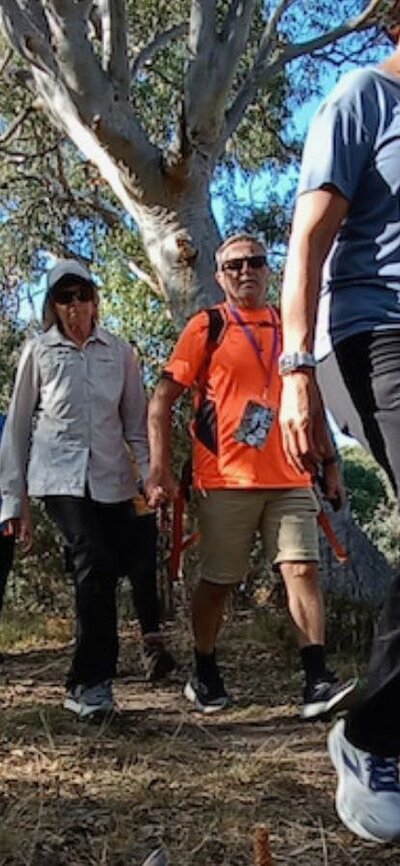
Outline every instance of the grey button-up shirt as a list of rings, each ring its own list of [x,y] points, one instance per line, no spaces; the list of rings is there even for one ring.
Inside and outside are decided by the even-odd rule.
[[[26,487],[30,496],[63,495],[84,496],[86,484],[94,500],[109,503],[127,500],[137,493],[126,443],[132,447],[143,478],[148,474],[148,448],[146,422],[147,403],[138,365],[130,345],[98,326],[81,349],[54,327],[47,332],[31,338],[23,348],[0,450],[0,488],[2,496],[1,521],[20,516],[21,500]]]

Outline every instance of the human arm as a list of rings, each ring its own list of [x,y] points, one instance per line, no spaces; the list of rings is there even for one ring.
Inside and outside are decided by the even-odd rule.
[[[327,186],[322,189],[306,192],[299,197],[294,215],[283,286],[281,306],[283,343],[284,354],[299,351],[312,352],[318,299],[321,282],[322,267],[337,232],[348,212],[349,202],[334,186]],[[288,461],[301,471],[313,468],[323,457],[325,421],[323,405],[313,368],[303,368],[283,376],[279,419],[281,427],[283,445]]]
[[[148,430],[150,450],[150,466],[149,475],[145,486],[149,507],[156,507],[164,501],[175,497],[177,492],[177,485],[171,470],[171,414],[173,405],[184,390],[184,386],[171,378],[163,377],[157,386],[149,404],[148,419]]]
[[[123,348],[124,354],[124,386],[120,406],[120,410],[123,426],[123,432],[125,440],[135,457],[142,479],[146,479],[149,471],[149,450],[147,434],[147,399],[138,362],[130,344],[124,344]]]
[[[171,413],[173,405],[185,388],[190,388],[195,384],[205,357],[205,352],[208,338],[209,318],[204,310],[190,319],[180,336],[172,354],[164,369],[163,376],[155,391],[149,407],[149,437],[151,457],[151,467],[147,492],[149,503],[155,505],[175,496],[177,491],[177,485],[171,471]]]

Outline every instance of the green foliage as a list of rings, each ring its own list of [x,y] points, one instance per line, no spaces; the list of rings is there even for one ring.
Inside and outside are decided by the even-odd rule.
[[[347,489],[353,515],[356,521],[392,566],[398,567],[400,563],[400,521],[398,503],[385,472],[379,467],[371,455],[359,447],[342,449],[344,479]]]
[[[140,267],[142,253],[137,235],[126,229],[116,229],[113,235],[98,251],[103,263],[98,269],[101,280],[101,317],[104,325],[133,343],[142,362],[145,381],[152,388],[159,376],[162,367],[170,353],[177,336],[177,329],[171,318],[166,301],[162,294],[151,288],[132,274],[129,266],[130,260]]]
[[[367,533],[371,540],[383,554],[392,566],[398,568],[400,564],[400,521],[398,505],[393,494],[387,502],[380,502],[370,522],[367,527]]]
[[[73,609],[72,590],[71,583],[66,577],[64,571],[64,545],[61,535],[55,529],[53,524],[47,516],[42,503],[32,502],[32,512],[34,527],[34,546],[32,552],[27,555],[21,555],[17,544],[14,565],[9,579],[6,598],[14,610],[24,611],[29,616],[50,612],[56,615],[69,615]]]
[[[130,256],[137,251],[137,240],[134,234],[121,231],[116,234],[114,246],[107,244],[107,255],[101,271],[102,288],[101,293],[101,318],[104,325],[131,342],[139,358],[147,390],[150,394],[160,377],[161,371],[171,353],[178,335],[178,330],[175,323],[172,319],[165,298],[133,276],[129,269]],[[191,412],[191,397],[187,392],[174,408],[174,465],[179,470],[190,452],[190,446],[188,429]]]
[[[0,412],[6,412],[10,399],[13,383],[15,370],[19,355],[19,350],[25,335],[24,330],[17,325],[4,311],[1,317],[1,305],[0,307]]]
[[[353,515],[359,525],[363,528],[371,521],[378,507],[388,502],[388,490],[383,471],[378,466],[372,456],[361,448],[345,448],[341,453],[343,460],[343,473]]]

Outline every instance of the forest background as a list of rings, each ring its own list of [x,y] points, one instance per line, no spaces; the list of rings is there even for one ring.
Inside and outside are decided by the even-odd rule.
[[[211,262],[219,238],[238,230],[258,232],[265,242],[273,272],[271,297],[278,298],[302,144],[309,117],[322,96],[345,70],[378,61],[389,49],[381,28],[392,5],[384,0],[307,3],[297,0],[274,2],[143,2],[139,13],[134,2],[51,2],[47,4],[5,0],[1,3],[0,186],[0,314],[0,408],[6,412],[21,342],[39,323],[44,273],[56,256],[76,255],[90,265],[101,289],[103,324],[135,343],[149,393],[184,321],[196,308],[219,299]],[[384,475],[359,447],[342,450],[344,473],[354,520],[393,568],[397,565],[399,532],[396,506]],[[36,506],[36,540],[33,555],[18,560],[8,591],[13,610],[64,613],[71,601],[62,573],[62,548],[40,507]],[[178,468],[188,449],[186,426],[188,406],[184,403],[177,411],[174,459]]]

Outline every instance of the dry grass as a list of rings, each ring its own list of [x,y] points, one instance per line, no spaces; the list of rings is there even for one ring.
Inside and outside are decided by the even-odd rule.
[[[137,866],[161,843],[168,849],[170,866],[254,866],[253,826],[267,825],[273,864],[289,866],[374,866],[378,863],[399,865],[399,851],[393,846],[376,847],[355,839],[339,824],[334,811],[334,777],[325,748],[327,728],[323,724],[305,725],[299,722],[294,704],[302,687],[295,654],[278,617],[274,619],[238,613],[224,633],[221,661],[236,702],[231,709],[216,718],[204,719],[188,709],[179,693],[184,670],[168,688],[152,689],[140,681],[135,629],[126,629],[123,638],[121,676],[115,689],[122,714],[102,725],[80,722],[61,709],[68,648],[59,641],[63,630],[59,624],[50,643],[48,636],[27,649],[13,650],[2,669],[0,737],[0,866]],[[183,662],[190,659],[188,633],[180,627],[170,638]]]

